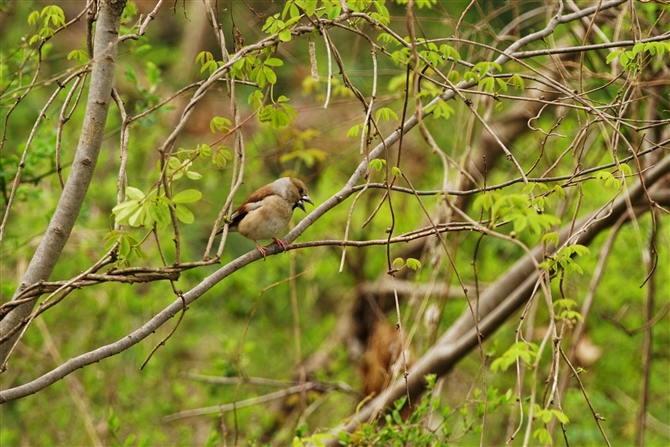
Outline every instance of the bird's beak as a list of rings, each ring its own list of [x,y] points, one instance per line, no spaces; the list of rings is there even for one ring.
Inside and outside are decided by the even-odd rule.
[[[305,212],[306,212],[305,205],[304,207],[304,202],[310,203],[310,204],[314,205],[312,200],[311,199],[308,195],[303,195],[299,201],[295,204],[294,208],[297,207],[298,207],[304,211]]]

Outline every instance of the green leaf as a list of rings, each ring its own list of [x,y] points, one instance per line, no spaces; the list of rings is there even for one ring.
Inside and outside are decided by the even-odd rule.
[[[281,41],[283,42],[287,42],[291,40],[291,34],[290,30],[286,29],[280,31],[278,36]]]
[[[476,198],[473,203],[473,209],[481,211],[486,211],[490,210],[493,206],[493,199],[492,195],[487,193],[482,193],[484,194],[479,194]]]
[[[422,266],[421,262],[417,259],[413,258],[408,258],[406,262],[407,267],[413,270],[417,270],[421,268]]]
[[[606,58],[606,63],[609,64],[619,56],[623,51],[624,50],[617,50],[610,52]]]
[[[538,441],[542,444],[552,445],[553,443],[553,439],[552,441],[551,435],[547,429],[543,428],[537,428],[533,433],[533,438],[538,439]]]
[[[461,60],[461,58],[460,53],[453,47],[445,44],[441,44],[439,50],[445,58],[451,58],[456,61]]]
[[[432,114],[433,118],[436,119],[442,118],[445,119],[449,119],[451,115],[455,113],[454,109],[446,102],[440,99],[434,104],[426,109],[426,114]]]
[[[125,77],[131,84],[136,85],[137,85],[137,76],[136,71],[133,66],[129,64],[125,64],[126,72],[124,73]]]
[[[158,85],[161,81],[161,71],[155,63],[148,61],[146,65],[147,78],[151,85]]]
[[[41,16],[45,17],[45,26],[48,26],[50,20],[53,25],[57,27],[65,25],[65,16],[63,11],[60,7],[53,5],[42,8]]]
[[[574,244],[569,246],[572,250],[573,253],[579,256],[590,254],[590,252],[589,248],[583,245],[578,244]]]
[[[632,175],[632,171],[631,167],[626,164],[620,164],[619,167],[620,172],[627,176],[628,176]]]
[[[562,412],[558,410],[551,410],[552,412],[556,417],[562,424],[565,424],[569,422],[569,418]]]
[[[395,120],[399,120],[397,115],[392,109],[384,107],[385,108],[380,108],[376,113],[376,120],[379,121],[381,117],[384,121],[388,121],[391,117]]]
[[[510,217],[514,223],[514,231],[518,233],[522,231],[527,227],[528,223],[528,219],[525,215],[518,213],[514,213],[510,215]]]
[[[131,200],[129,201],[123,202],[117,205],[112,209],[112,213],[116,216],[116,222],[120,224],[127,223],[127,218],[134,213],[140,208],[140,204],[135,200]]]
[[[214,60],[213,54],[207,51],[201,51],[196,57],[196,62],[198,62],[202,64],[200,65],[204,65],[209,62]]]
[[[495,79],[491,77],[484,77],[479,81],[478,85],[488,92],[493,92],[495,87]]]
[[[397,258],[395,258],[392,264],[394,268],[399,269],[403,267],[405,263],[403,259],[399,257]]]
[[[146,211],[145,207],[142,205],[140,205],[135,212],[130,215],[128,219],[128,224],[134,227],[138,227],[142,225]]]
[[[226,146],[219,146],[212,159],[212,163],[223,168],[225,167],[228,161],[232,160],[232,156],[230,152]]]
[[[627,68],[630,62],[630,58],[629,57],[625,51],[622,51],[619,56],[619,60],[622,66],[626,68]]]
[[[281,106],[286,112],[288,116],[292,118],[296,118],[297,114],[297,113],[293,107],[289,104],[282,104],[282,106]]]
[[[256,80],[257,83],[260,89],[264,88],[267,82],[267,77],[266,79],[265,71],[261,68],[265,68],[263,67],[256,67],[258,68],[251,72],[251,77]]]
[[[553,306],[557,309],[562,308],[567,309],[571,309],[577,306],[577,302],[574,300],[567,298],[557,299],[553,304]]]
[[[263,102],[263,98],[264,96],[262,91],[260,90],[255,90],[249,95],[248,100],[248,104],[250,104],[254,110],[258,111],[261,107]]]
[[[193,213],[187,208],[183,205],[175,205],[175,212],[177,217],[180,221],[186,224],[190,224],[194,222],[195,219]]]
[[[333,20],[339,16],[341,12],[341,3],[338,1],[327,0],[323,2],[328,19]]]
[[[203,158],[208,158],[211,153],[211,148],[209,145],[205,144],[201,144],[196,147],[196,149],[197,153]]]
[[[499,78],[495,78],[496,81],[501,92],[502,91],[507,91],[507,85],[503,80]]]
[[[375,159],[370,161],[369,166],[374,169],[378,171],[382,170],[386,164],[386,160],[382,159]]]
[[[28,17],[27,22],[28,20],[28,24],[32,25],[36,25],[38,23],[40,15],[39,12],[35,11],[33,11]]]
[[[183,168],[191,163],[190,160],[185,160],[182,162],[178,157],[172,156],[169,160],[168,167],[170,170],[175,171]],[[182,150],[181,147],[180,150]]]
[[[552,243],[554,244],[554,247],[558,247],[559,241],[559,237],[558,233],[552,232],[546,234],[541,238],[542,242],[546,243],[548,245]]]
[[[142,191],[136,188],[129,186],[126,189],[126,193],[129,198],[133,200],[139,201],[143,199],[144,199],[145,195]]]
[[[556,185],[553,190],[554,192],[558,197],[558,198],[562,200],[565,199],[566,195],[564,188],[563,189],[560,185]]]
[[[84,63],[88,61],[88,54],[83,50],[73,50],[68,54],[67,59],[70,60],[74,59],[80,63]]]
[[[264,61],[264,65],[271,66],[281,66],[284,64],[282,60],[281,59],[269,57]]]
[[[182,191],[175,195],[172,199],[173,203],[190,203],[198,201],[202,198],[202,194],[199,190],[192,189]]]
[[[165,229],[169,225],[170,221],[170,215],[169,208],[166,203],[161,202],[156,203],[151,203],[147,210],[151,219],[156,223],[156,227],[160,230]]]
[[[271,68],[263,66],[262,70],[265,77],[269,83],[274,85],[277,81],[277,77],[273,70]]]
[[[400,177],[402,176],[402,172],[399,167],[393,166],[395,167],[392,167],[391,171],[393,175]]]
[[[356,125],[352,126],[347,132],[346,136],[349,137],[353,137],[357,136],[362,126],[363,125]]]
[[[203,176],[199,173],[194,171],[188,170],[190,171],[186,171],[186,175],[189,179],[194,180],[200,180],[202,177]]]

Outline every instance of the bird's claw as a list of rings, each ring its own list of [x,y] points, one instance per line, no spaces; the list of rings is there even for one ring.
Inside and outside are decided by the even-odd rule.
[[[283,241],[281,239],[275,238],[273,237],[272,239],[282,248],[285,253],[287,250],[287,244]]]
[[[255,241],[254,242],[258,251],[260,252],[264,259],[264,262],[266,259],[266,250],[262,247]]]

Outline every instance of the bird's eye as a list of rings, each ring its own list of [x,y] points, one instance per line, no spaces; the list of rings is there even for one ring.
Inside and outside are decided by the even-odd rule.
[[[305,191],[301,188],[299,188],[299,194],[302,196],[304,192]]]

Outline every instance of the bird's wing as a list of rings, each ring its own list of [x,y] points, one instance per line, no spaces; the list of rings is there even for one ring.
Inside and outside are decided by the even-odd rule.
[[[250,212],[260,208],[263,204],[263,200],[268,196],[262,197],[254,197],[256,194],[252,194],[247,200],[234,211],[230,218],[230,227],[236,227],[240,220],[246,216]]]

